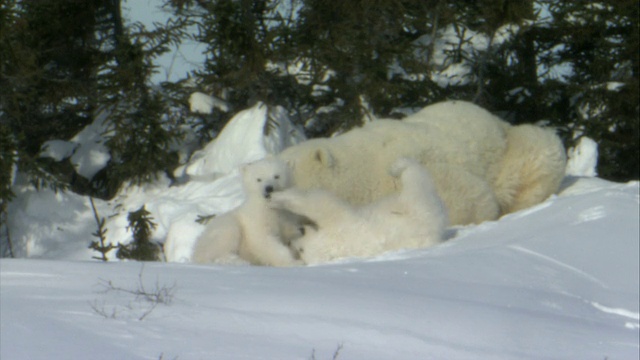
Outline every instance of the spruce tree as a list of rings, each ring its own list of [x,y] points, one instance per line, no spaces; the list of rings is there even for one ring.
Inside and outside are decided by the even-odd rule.
[[[68,163],[58,167],[53,162],[38,156],[45,141],[53,139],[68,139],[91,122],[91,104],[88,94],[92,93],[90,69],[93,63],[92,34],[94,15],[100,1],[87,1],[80,5],[67,1],[47,1],[31,2],[9,1],[2,4],[2,18],[0,29],[1,80],[0,93],[0,122],[11,132],[10,136],[16,147],[16,160],[19,171],[37,186],[49,185],[55,188],[64,188],[70,183],[72,170]]]
[[[640,158],[640,127],[638,61],[639,54],[638,3],[634,1],[618,1],[608,0],[589,4],[561,2],[549,5],[554,17],[556,31],[563,33],[566,40],[565,46],[559,53],[558,61],[572,65],[572,71],[567,78],[567,85],[565,90],[570,98],[570,113],[564,123],[571,129],[572,135],[586,135],[599,142],[600,156],[598,172],[601,176],[614,180],[638,179],[640,175],[638,159]]]
[[[170,145],[180,136],[175,126],[180,120],[168,108],[176,103],[163,95],[161,88],[152,85],[149,80],[155,70],[153,59],[168,50],[168,45],[175,44],[184,36],[185,23],[171,21],[153,30],[147,29],[139,23],[126,24],[122,16],[120,0],[63,1],[46,0],[30,2],[20,1],[3,2],[1,15],[0,52],[2,67],[0,93],[0,123],[9,129],[10,137],[15,144],[17,169],[36,186],[50,186],[56,189],[69,188],[76,192],[102,198],[111,198],[124,181],[139,183],[155,178],[159,172],[169,170],[177,162]],[[44,143],[49,140],[68,140],[100,116],[104,117],[105,141],[111,160],[103,170],[90,179],[86,179],[78,174],[68,158],[58,161],[40,156]]]
[[[422,53],[417,39],[432,32],[432,25],[428,20],[432,19],[438,5],[438,1],[364,1],[332,2],[309,0],[304,2],[299,14],[300,22],[297,35],[300,52],[310,59],[317,69],[331,69],[331,75],[326,82],[316,79],[318,85],[326,85],[320,105],[331,108],[319,118],[323,125],[314,135],[328,135],[339,129],[346,129],[360,124],[369,109],[379,116],[390,116],[394,108],[418,106],[442,96],[440,89],[428,78],[419,76],[412,78],[407,73],[428,73],[428,58],[415,56]],[[367,103],[372,109],[366,108]]]
[[[142,261],[155,261],[159,260],[160,249],[158,245],[152,242],[152,233],[156,226],[150,213],[146,209],[144,205],[141,208],[128,214],[129,228],[133,234],[133,239],[128,245],[118,244],[118,249],[116,255],[118,259],[130,259]]]

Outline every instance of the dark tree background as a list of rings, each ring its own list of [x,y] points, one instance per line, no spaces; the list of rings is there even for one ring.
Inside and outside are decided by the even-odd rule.
[[[6,213],[16,172],[36,185],[63,188],[101,198],[111,198],[124,181],[145,182],[162,172],[170,173],[179,164],[174,145],[181,139],[180,126],[192,125],[203,143],[215,136],[232,114],[259,101],[288,108],[292,120],[305,127],[308,136],[326,136],[361,124],[365,116],[394,117],[438,101],[453,99],[471,100],[515,124],[539,121],[557,128],[569,148],[583,135],[598,141],[600,151],[599,176],[616,181],[639,179],[638,2],[630,0],[577,1],[525,0],[358,0],[346,1],[308,0],[165,0],[163,7],[170,20],[151,29],[123,18],[120,0],[44,0],[36,1],[0,0],[0,212]],[[68,140],[100,116],[104,117],[105,145],[112,156],[107,166],[90,180],[78,175],[68,158],[61,161],[40,157],[43,143],[50,140]],[[155,58],[186,38],[204,43],[206,60],[201,69],[174,83],[152,84]],[[204,117],[186,112],[188,93],[195,90],[211,93],[227,102],[234,111]]]
[[[357,0],[342,2],[318,0],[242,1],[203,1],[173,0],[166,2],[176,13],[197,23],[199,30],[195,39],[207,45],[205,69],[194,74],[202,88],[216,94],[224,94],[235,109],[245,108],[257,100],[285,106],[296,121],[305,125],[308,136],[325,136],[360,124],[364,115],[371,111],[380,117],[393,117],[405,109],[416,108],[447,99],[461,99],[475,102],[513,123],[541,122],[557,128],[567,147],[573,146],[582,135],[595,139],[600,145],[599,176],[618,181],[639,178],[638,27],[638,2],[629,0],[580,1],[532,0],[521,1],[509,0],[457,1],[449,0]],[[461,64],[469,69],[461,81],[439,82],[431,75]],[[475,34],[488,39],[484,47],[473,43]],[[437,60],[438,48],[443,42],[445,59]],[[292,66],[305,70],[305,78],[289,70]]]

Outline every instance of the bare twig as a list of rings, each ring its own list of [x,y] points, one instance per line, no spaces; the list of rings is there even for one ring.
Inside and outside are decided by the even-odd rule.
[[[171,305],[175,291],[175,284],[169,287],[164,285],[161,286],[157,279],[153,288],[150,291],[145,288],[143,280],[144,263],[138,275],[138,282],[137,287],[133,289],[129,289],[114,285],[111,280],[99,279],[99,285],[103,288],[97,293],[105,294],[115,292],[129,294],[134,296],[134,301],[138,302],[142,301],[150,305],[138,317],[139,322],[143,320],[160,304]],[[94,312],[106,318],[116,318],[117,314],[117,309],[116,307],[110,312],[105,309],[104,302],[101,307],[96,300],[90,304]],[[134,310],[130,303],[127,309]]]
[[[337,360],[339,356],[340,352],[343,348],[344,347],[343,343],[339,343],[332,357],[332,360]],[[311,360],[317,360],[315,354],[315,349],[313,349],[312,352],[310,359]]]
[[[103,301],[100,305],[97,300],[92,301],[90,305],[93,311],[107,319],[116,319],[117,317],[117,310],[115,307],[111,309],[111,312],[107,311],[107,310],[105,305]]]
[[[339,343],[337,347],[332,358],[332,360],[336,360],[338,358],[339,354],[343,347],[343,343]]]

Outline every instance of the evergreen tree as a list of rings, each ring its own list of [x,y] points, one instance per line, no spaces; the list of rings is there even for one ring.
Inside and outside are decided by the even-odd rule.
[[[571,2],[545,1],[484,1],[447,2],[453,14],[451,22],[458,30],[457,50],[448,54],[452,60],[466,63],[471,70],[466,79],[467,83],[451,86],[450,97],[473,101],[499,114],[513,124],[527,123],[541,121],[557,127],[567,146],[573,146],[580,136],[589,136],[600,144],[599,176],[615,180],[638,179],[639,125],[638,99],[638,2],[629,1]],[[465,48],[465,42],[471,39],[465,28],[487,38],[487,47]],[[504,25],[515,25],[511,30]]]
[[[152,243],[151,239],[152,233],[156,226],[150,213],[143,206],[135,212],[130,212],[128,216],[129,226],[133,233],[133,240],[128,245],[118,244],[118,250],[116,254],[117,258],[122,259],[132,259],[142,261],[155,261],[159,260],[160,247],[156,244]]]
[[[68,139],[91,121],[90,113],[91,107],[87,94],[91,94],[90,71],[85,71],[92,63],[91,36],[90,31],[94,25],[94,12],[99,1],[88,1],[79,6],[68,1],[47,1],[37,2],[9,1],[2,4],[3,16],[0,35],[1,76],[0,99],[0,121],[11,133],[10,137],[16,144],[16,159],[19,170],[37,186],[50,185],[55,188],[66,187],[70,166],[54,168],[51,162],[38,157],[43,143],[51,139]]]
[[[2,68],[0,92],[0,120],[3,126],[8,127],[17,150],[16,159],[18,170],[37,186],[49,185],[56,189],[69,187],[76,192],[104,198],[110,198],[124,181],[144,182],[155,177],[158,172],[166,170],[176,164],[176,158],[171,149],[172,142],[180,136],[174,125],[181,119],[171,118],[169,108],[172,103],[148,82],[154,70],[153,59],[168,50],[168,45],[177,43],[184,34],[184,23],[172,22],[151,31],[138,23],[127,26],[122,18],[119,0],[100,1],[44,0],[40,1],[14,1],[2,5],[2,32],[0,36],[0,49]],[[61,161],[39,157],[43,144],[49,140],[68,140],[100,116],[104,116],[105,140],[111,160],[106,168],[91,179],[85,179],[77,173],[68,158]]]
[[[95,221],[96,221],[97,229],[92,235],[98,239],[93,241],[89,244],[89,248],[94,250],[101,254],[98,256],[93,256],[94,259],[101,260],[105,262],[108,261],[107,254],[112,250],[117,247],[112,244],[107,242],[106,237],[107,230],[105,227],[106,220],[104,217],[100,217],[97,211],[94,200],[91,197],[89,198]]]
[[[358,125],[369,111],[384,118],[446,99],[467,99],[503,116],[513,124],[543,120],[559,128],[569,147],[577,136],[590,136],[600,144],[601,158],[599,172],[602,177],[620,180],[638,177],[638,7],[635,1],[561,2],[549,0],[506,1],[398,0],[331,2],[316,0],[165,0],[175,12],[174,20],[152,31],[137,23],[127,25],[122,19],[119,0],[5,1],[0,4],[0,127],[3,143],[0,154],[3,205],[11,198],[10,178],[15,165],[34,185],[65,189],[109,199],[124,181],[143,182],[154,178],[161,171],[168,171],[178,162],[171,146],[180,135],[176,128],[184,119],[184,112],[172,111],[172,106],[184,108],[186,88],[179,84],[164,84],[162,88],[148,83],[154,68],[153,59],[187,36],[185,27],[194,22],[198,29],[192,37],[206,45],[204,69],[192,73],[191,85],[224,98],[236,112],[259,101],[288,108],[293,119],[306,126],[308,136],[326,136]],[[68,140],[95,119],[105,115],[105,142],[111,159],[107,166],[90,180],[78,175],[69,160],[57,161],[40,157],[43,142],[54,139]],[[219,131],[231,114],[216,113],[199,124],[202,141],[207,141]],[[462,78],[455,81],[445,79],[462,68]],[[571,69],[557,76],[558,69]]]
[[[294,21],[291,7],[284,8],[280,6],[288,1],[265,1],[231,0],[207,1],[172,0],[167,2],[183,20],[196,23],[198,29],[193,38],[206,45],[204,69],[194,72],[194,77],[199,83],[201,88],[222,98],[236,111],[251,106],[259,101],[272,105],[282,105],[289,109],[295,110],[304,102],[299,99],[306,93],[292,77],[281,73],[274,64],[280,65],[290,60],[294,51],[291,51],[291,32]],[[202,128],[210,133],[217,133],[229,118],[230,114],[217,114]]]
[[[447,98],[472,101],[500,115],[513,124],[543,121],[558,128],[569,147],[578,136],[591,136],[601,145],[600,173],[602,177],[620,180],[638,177],[638,7],[635,1],[561,2],[553,0],[493,0],[471,1],[436,0],[428,1],[394,0],[334,2],[315,0],[266,1],[222,0],[210,1],[172,0],[171,4],[182,14],[189,14],[200,26],[196,39],[208,45],[206,69],[194,74],[201,86],[215,93],[225,93],[236,109],[251,105],[256,99],[290,109],[293,118],[305,125],[309,136],[326,136],[358,125],[369,111],[386,118],[406,108],[418,108]],[[227,117],[218,117],[218,129]]]
[[[615,180],[639,179],[640,175],[639,165],[640,153],[640,127],[638,61],[639,54],[638,1],[623,1],[607,0],[596,2],[581,2],[573,3],[561,2],[550,4],[556,30],[564,35],[564,47],[558,54],[558,63],[571,64],[572,72],[567,77],[565,90],[569,99],[570,110],[564,122],[574,137],[583,135],[591,137],[599,143],[600,157],[598,172],[603,177]]]
[[[406,0],[329,2],[309,0],[304,2],[299,14],[301,23],[298,30],[298,40],[299,52],[310,58],[316,68],[331,70],[332,74],[326,84],[323,106],[333,106],[332,111],[326,112],[321,119],[323,123],[318,134],[327,135],[341,128],[348,128],[359,124],[367,111],[365,104],[369,104],[376,115],[387,116],[399,105],[415,106],[427,100],[440,97],[440,91],[428,78],[412,79],[405,73],[416,71],[425,72],[428,65],[426,59],[413,56],[419,49],[416,40],[432,31],[427,21],[436,7],[438,1],[416,1]],[[315,79],[319,85],[322,79]]]

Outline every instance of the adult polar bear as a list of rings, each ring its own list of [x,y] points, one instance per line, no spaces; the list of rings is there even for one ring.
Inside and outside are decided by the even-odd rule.
[[[346,257],[359,257],[376,255],[393,250],[425,247],[442,242],[445,229],[448,224],[447,212],[435,189],[428,171],[422,165],[411,159],[401,158],[394,162],[389,172],[391,176],[398,179],[400,183],[400,190],[361,207],[353,206],[328,191],[317,189],[305,191],[295,188],[273,193],[270,203],[272,208],[299,214],[313,221],[316,227],[305,231],[304,235],[292,241],[292,246],[306,264],[316,264]]]
[[[398,181],[386,173],[395,159],[405,157],[416,159],[430,171],[435,185],[449,212],[450,221],[452,225],[475,223],[498,218],[500,215],[531,206],[544,200],[558,189],[564,173],[566,158],[564,147],[553,131],[530,125],[512,126],[474,104],[462,101],[448,101],[429,106],[401,121],[389,120],[377,120],[332,138],[313,139],[286,149],[278,156],[288,162],[292,170],[295,186],[304,189],[319,188],[329,190],[352,204],[363,205],[398,190]]]

